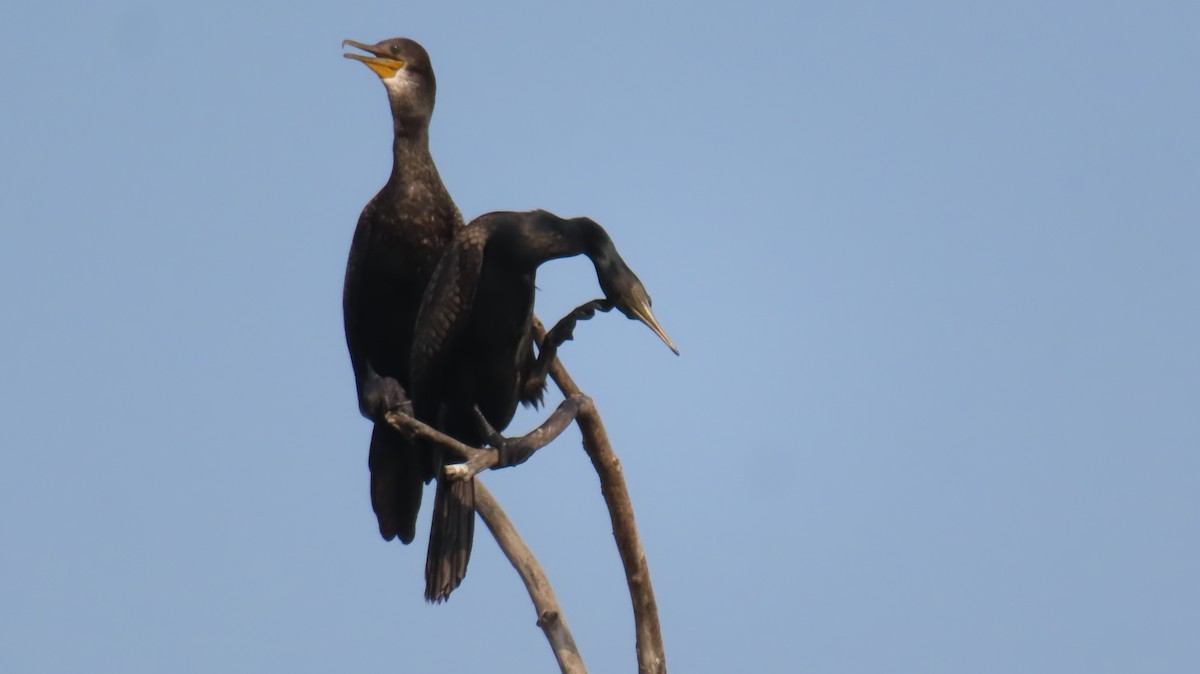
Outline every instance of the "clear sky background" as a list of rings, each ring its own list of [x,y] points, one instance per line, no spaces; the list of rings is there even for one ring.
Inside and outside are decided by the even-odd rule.
[[[426,506],[414,546],[382,542],[367,500],[368,423],[358,416],[339,308],[345,258],[359,210],[387,178],[391,130],[384,90],[369,70],[341,57],[340,40],[414,37],[430,50],[440,85],[431,150],[464,215],[539,207],[601,221],[654,297],[656,313],[683,353],[676,359],[646,328],[609,314],[581,326],[561,357],[599,406],[626,471],[658,596],[671,672],[1196,673],[1200,660],[1200,5],[1182,2],[662,3],[351,3],[204,3],[19,3],[2,11],[0,36],[0,672],[556,672],[522,585],[482,526],[466,582],[443,607],[422,602]],[[484,476],[550,574],[586,662],[594,672],[634,671],[629,600],[595,476],[573,432],[520,468]],[[551,318],[599,293],[590,265],[580,258],[545,266],[537,311]],[[521,413],[512,430],[531,428],[541,415]]]

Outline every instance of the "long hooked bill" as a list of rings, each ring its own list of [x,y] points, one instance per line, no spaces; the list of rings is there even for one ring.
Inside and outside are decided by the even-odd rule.
[[[349,52],[343,54],[344,57],[362,62],[370,68],[381,78],[389,78],[395,75],[400,68],[404,66],[404,61],[379,48],[374,45],[370,45],[347,39],[342,41],[342,47],[350,46],[367,52],[373,55],[370,56]]]
[[[680,352],[667,335],[654,316],[649,306],[644,303],[639,302],[629,308],[634,318],[645,324],[649,328],[678,356]]]
[[[341,44],[342,48],[349,46],[359,49],[380,57],[389,57],[390,55],[385,50],[380,50],[377,46],[363,43],[349,39],[344,39]],[[344,55],[350,58],[357,58],[357,56],[353,56],[349,54]]]

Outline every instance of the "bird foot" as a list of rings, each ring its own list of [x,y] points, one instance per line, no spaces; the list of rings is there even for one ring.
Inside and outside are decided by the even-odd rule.
[[[507,439],[496,430],[490,423],[476,404],[472,410],[479,428],[488,444],[494,447],[507,441]]]
[[[367,418],[377,421],[385,418],[387,412],[396,412],[410,416],[413,414],[413,403],[402,386],[395,378],[378,375],[368,363],[367,374],[362,383],[362,388],[359,395],[361,413]]]
[[[575,394],[564,400],[542,425],[524,436],[513,438],[504,437],[489,424],[477,407],[475,409],[476,418],[485,437],[496,453],[496,464],[490,467],[495,469],[515,466],[525,462],[538,450],[544,447],[558,437],[575,418],[580,410],[586,405],[591,405],[591,400],[584,394]]]
[[[561,319],[547,332],[542,344],[543,349],[555,349],[566,341],[573,340],[573,331],[579,321],[592,319],[597,311],[608,312],[614,308],[614,303],[607,299],[596,299],[577,307]]]

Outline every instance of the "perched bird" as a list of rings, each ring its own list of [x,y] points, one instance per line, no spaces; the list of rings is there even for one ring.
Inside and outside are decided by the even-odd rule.
[[[643,322],[679,354],[651,312],[651,300],[640,281],[621,258],[604,228],[588,218],[563,219],[544,211],[496,212],[482,215],[458,231],[432,277],[421,306],[413,338],[411,390],[416,417],[471,446],[481,446],[490,439],[488,426],[502,431],[513,418],[518,403],[535,404],[542,400],[549,357],[536,357],[533,350],[533,312],[536,270],[545,261],[584,254],[590,258],[607,301],[592,303],[601,308],[616,307],[628,317]],[[434,521],[434,530],[447,535],[431,535],[426,571],[428,600],[441,600],[461,582],[472,544],[470,529],[461,522]],[[546,339],[569,338],[569,332],[556,327]],[[524,456],[502,456],[500,467],[520,462]],[[557,344],[544,344],[542,356],[548,356]],[[487,423],[481,425],[476,409]]]
[[[384,419],[385,412],[405,406],[410,382],[410,355],[414,325],[426,285],[455,232],[464,222],[443,183],[429,151],[429,126],[434,106],[436,81],[426,49],[410,39],[396,38],[369,45],[348,40],[342,43],[367,52],[343,54],[367,65],[385,84],[394,125],[392,172],[384,186],[362,211],[351,245],[345,279],[343,305],[346,338],[356,382],[360,412],[374,423],[369,458],[371,499],[382,537],[387,540],[398,537],[406,544],[413,540],[423,485],[436,474],[433,453],[390,427]],[[456,494],[473,515],[473,494]]]

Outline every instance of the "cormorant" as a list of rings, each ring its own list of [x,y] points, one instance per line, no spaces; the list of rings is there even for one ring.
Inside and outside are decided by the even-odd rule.
[[[383,539],[399,538],[405,544],[413,540],[423,486],[437,471],[431,451],[416,444],[385,423],[385,412],[406,404],[413,330],[423,293],[440,257],[464,221],[441,180],[429,150],[428,129],[435,102],[436,82],[427,51],[412,39],[396,38],[369,45],[349,40],[342,42],[370,54],[347,53],[343,56],[363,62],[380,77],[387,91],[394,125],[393,166],[388,181],[363,210],[353,238],[346,273],[343,299],[345,330],[362,414],[374,422],[369,457],[371,501]],[[454,495],[469,515],[457,519],[469,529],[473,526],[473,492]],[[451,495],[444,495],[439,481],[439,505]],[[470,485],[455,487],[459,493]]]
[[[627,316],[645,323],[678,355],[677,350],[652,315],[650,298],[638,279],[621,258],[604,228],[588,218],[563,219],[545,211],[497,212],[482,215],[455,232],[454,240],[436,268],[422,302],[413,339],[411,392],[417,417],[472,447],[495,439],[491,429],[504,430],[514,415],[518,402],[537,405],[544,395],[546,370],[559,341],[569,338],[576,317],[594,307],[606,310],[614,306]],[[544,261],[584,254],[592,260],[606,300],[586,304],[549,332],[539,358],[533,352],[533,312],[536,270]],[[461,524],[433,522],[436,531],[467,536],[445,537],[431,535],[426,574],[428,600],[441,600],[460,583],[471,546],[470,530]],[[501,467],[523,461],[529,455],[507,455],[501,446]],[[488,424],[479,423],[477,409]]]

